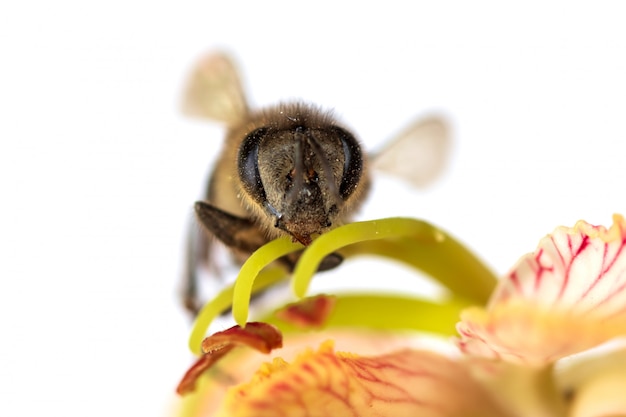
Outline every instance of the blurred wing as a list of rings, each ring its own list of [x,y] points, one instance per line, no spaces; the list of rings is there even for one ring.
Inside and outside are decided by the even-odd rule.
[[[239,75],[233,62],[225,53],[213,53],[200,60],[190,75],[183,98],[183,112],[188,115],[200,117],[231,124],[239,120],[249,112]]]
[[[401,178],[413,185],[421,188],[429,185],[440,176],[447,164],[451,147],[451,142],[448,125],[444,120],[436,117],[417,120],[381,150],[371,158],[373,168]]]

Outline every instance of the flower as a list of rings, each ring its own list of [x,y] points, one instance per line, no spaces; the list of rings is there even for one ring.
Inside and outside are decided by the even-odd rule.
[[[467,353],[537,366],[545,366],[561,358],[589,349],[626,332],[626,223],[623,217],[615,215],[613,225],[609,230],[580,221],[574,228],[559,227],[552,234],[542,239],[536,251],[521,258],[515,267],[503,278],[491,298],[486,308],[476,307],[464,311],[458,329],[462,336],[460,347]]]
[[[182,416],[434,416],[546,416],[597,417],[608,415],[626,415],[626,400],[622,393],[626,383],[626,345],[600,346],[626,333],[626,220],[617,214],[610,229],[580,221],[572,228],[560,227],[541,240],[535,252],[523,256],[509,273],[496,283],[486,268],[468,251],[443,232],[421,222],[404,221],[400,228],[394,219],[378,220],[367,239],[367,225],[359,230],[357,242],[347,238],[359,225],[347,225],[319,238],[304,253],[294,274],[294,291],[303,295],[319,259],[346,245],[353,245],[341,254],[372,252],[399,259],[423,269],[449,289],[453,297],[432,301],[389,295],[338,294],[330,299],[321,295],[287,307],[281,316],[322,328],[303,330],[270,316],[263,319],[267,324],[245,324],[248,311],[233,305],[233,313],[244,319],[244,324],[206,339],[200,363],[213,365],[201,378],[198,390],[185,399]],[[449,337],[457,328],[459,336],[444,349],[424,349],[421,330]],[[247,301],[256,286],[248,274],[246,284],[222,293]],[[242,341],[262,351],[272,350],[272,358],[234,347]],[[287,249],[283,243],[281,252],[257,265],[257,272]],[[282,349],[274,330],[278,327],[285,332]],[[217,303],[206,307],[214,315]],[[265,277],[263,286],[276,280]],[[193,379],[200,375],[192,366]],[[381,227],[388,233],[381,239]],[[221,308],[225,298],[218,296]],[[490,297],[483,296],[489,287]]]
[[[472,376],[461,364],[432,352],[405,349],[370,357],[335,352],[330,342],[325,342],[317,351],[307,350],[290,363],[277,359],[261,367],[250,382],[229,391],[217,416],[251,417],[293,416],[409,416],[413,415],[434,416],[501,415],[497,406],[484,389],[473,381]],[[455,393],[455,401],[450,401],[450,393]]]

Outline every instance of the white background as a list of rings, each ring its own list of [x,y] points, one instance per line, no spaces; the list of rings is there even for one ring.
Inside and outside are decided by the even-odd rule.
[[[433,188],[418,193],[392,181],[379,182],[361,218],[397,215],[419,216],[442,226],[472,247],[500,274],[557,225],[573,225],[578,219],[608,225],[614,212],[625,212],[626,12],[616,3],[541,2],[541,6],[504,7],[498,3],[454,2],[383,2],[373,6],[344,2],[270,2],[110,1],[104,2],[38,1],[0,5],[0,297],[0,415],[165,416],[174,399],[173,388],[191,360],[185,345],[189,324],[178,305],[176,293],[182,262],[184,232],[212,161],[220,145],[222,130],[218,125],[187,119],[179,113],[180,94],[186,75],[200,54],[223,47],[237,56],[253,104],[262,105],[289,98],[303,98],[335,109],[342,120],[356,131],[368,149],[375,149],[416,116],[442,112],[452,120],[455,145],[447,173]]]

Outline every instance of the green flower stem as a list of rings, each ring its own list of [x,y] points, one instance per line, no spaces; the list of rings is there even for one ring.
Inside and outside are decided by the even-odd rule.
[[[365,328],[389,331],[394,330],[402,331],[411,330],[416,330],[448,336],[456,335],[455,325],[459,320],[460,311],[469,305],[468,301],[453,299],[435,302],[398,295],[364,294],[335,295],[336,303],[332,312],[323,327],[334,327]],[[263,321],[276,325],[284,332],[295,331],[302,331],[297,327],[272,316],[263,318]]]
[[[443,284],[455,294],[481,304],[486,303],[497,282],[495,275],[471,252],[448,234],[426,222],[407,218],[391,218],[348,224],[318,237],[303,254],[295,270],[292,284],[296,295],[301,298],[305,295],[313,275],[322,259],[328,254],[341,249],[340,253],[345,256],[351,256],[359,254],[375,254],[399,260],[425,272]]]
[[[445,239],[434,244],[421,241],[411,238],[407,238],[395,240],[381,240],[360,242],[342,249],[341,254],[348,257],[360,255],[377,255],[398,260],[415,268],[435,279],[456,295],[471,300],[476,304],[485,306],[497,283],[497,278],[491,270],[458,242],[447,236]]]
[[[452,291],[455,297],[466,299],[479,304],[485,304],[497,281],[492,272],[466,248],[446,233],[426,222],[408,218],[389,218],[348,224],[320,236],[303,252],[294,272],[292,285],[297,296],[302,297],[306,294],[311,280],[321,261],[326,255],[339,250],[342,255],[349,256],[364,254],[373,254],[399,260],[423,271],[440,282]],[[294,242],[287,236],[270,242],[257,250],[243,265],[233,287],[224,290],[202,309],[193,328],[189,343],[193,352],[198,353],[200,344],[211,321],[232,305],[234,319],[240,326],[244,326],[248,318],[249,304],[252,293],[259,291],[284,278],[285,272],[276,270],[265,272],[257,279],[257,275],[268,265],[282,256],[302,249],[302,245]],[[359,309],[377,311],[360,304]],[[422,322],[422,328],[429,325]]]
[[[262,269],[272,262],[283,256],[303,248],[303,245],[299,243],[294,243],[290,237],[281,237],[266,244],[254,252],[243,265],[235,281],[232,303],[233,311],[233,316],[238,325],[245,326],[248,316],[249,306],[253,285],[257,276]]]

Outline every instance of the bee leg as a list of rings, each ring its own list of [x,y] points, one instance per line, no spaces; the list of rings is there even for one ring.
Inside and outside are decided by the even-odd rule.
[[[342,263],[344,258],[338,253],[331,253],[323,259],[318,267],[318,272],[321,272],[333,269],[338,266]]]
[[[236,216],[222,210],[208,203],[202,202],[196,202],[195,207],[196,213],[199,220],[207,231],[214,236],[231,249],[248,256],[267,242],[262,233],[252,220]]]
[[[318,267],[317,272],[321,272],[333,269],[338,266],[343,262],[343,257],[339,254],[335,252],[328,255],[321,261]],[[295,268],[295,266],[299,259],[303,251],[298,251],[293,253],[286,255],[280,258],[279,260],[291,273]]]
[[[267,242],[259,229],[248,219],[235,216],[204,202],[198,202],[195,206],[196,215],[205,230],[200,232],[194,223],[189,227],[186,252],[186,264],[183,276],[182,295],[182,304],[192,317],[196,316],[204,303],[200,298],[199,287],[198,266],[202,264],[209,266],[209,255],[211,244],[210,235],[214,236],[236,253],[243,261],[254,251]]]
[[[236,256],[240,254],[242,263],[249,255],[267,242],[262,232],[250,219],[239,217],[224,211],[206,202],[196,202],[195,207],[197,218],[209,234],[214,236],[235,252]],[[188,271],[185,284],[184,301],[185,307],[195,316],[198,312],[202,304],[198,297],[197,284],[197,277],[194,271],[199,261],[207,261],[207,251],[209,240],[204,236],[197,236],[199,245],[190,240],[188,251]],[[319,265],[318,271],[324,271],[335,268],[343,261],[343,257],[337,253],[333,253],[326,256]],[[282,257],[278,261],[291,273],[303,251],[298,251]]]
[[[195,207],[199,219],[206,228],[225,244],[233,249],[236,249],[248,254],[251,253],[266,243],[266,241],[259,230],[251,220],[235,216],[229,213],[223,211],[207,203],[201,202],[197,202]],[[343,261],[343,257],[337,253],[331,253],[322,260],[318,268],[318,272],[329,270],[335,268]],[[302,251],[298,251],[280,258],[280,262],[287,267],[290,272],[293,271],[294,267],[301,255]]]
[[[185,269],[183,273],[182,298],[182,302],[185,309],[193,318],[197,315],[202,305],[201,301],[199,297],[198,283],[197,266],[202,263],[207,264],[209,251],[209,239],[192,224],[190,224],[187,235],[185,265]]]

